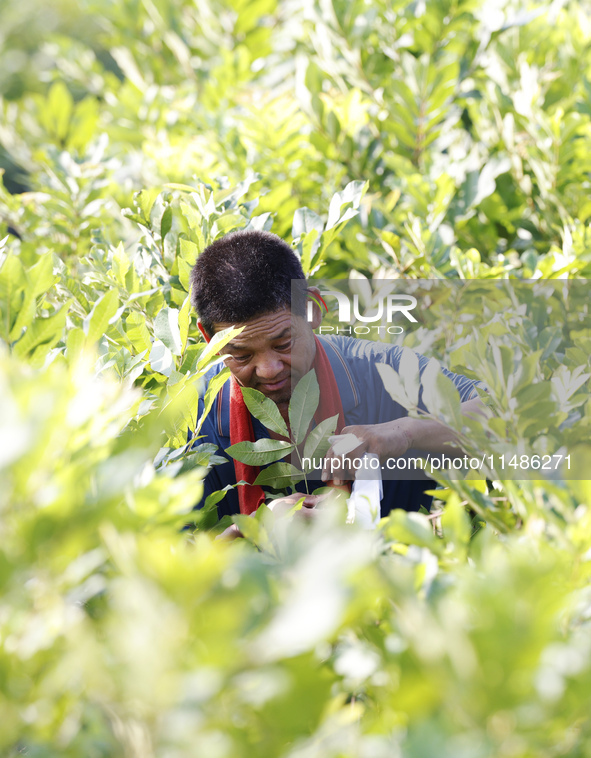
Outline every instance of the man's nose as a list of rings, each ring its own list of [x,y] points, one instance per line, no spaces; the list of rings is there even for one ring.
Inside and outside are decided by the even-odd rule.
[[[282,373],[283,367],[283,363],[277,355],[271,354],[265,354],[258,359],[256,366],[256,374],[259,379],[273,379]]]

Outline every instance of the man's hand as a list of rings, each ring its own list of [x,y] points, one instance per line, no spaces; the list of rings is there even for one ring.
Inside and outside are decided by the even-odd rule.
[[[404,418],[399,420],[380,424],[368,425],[356,425],[344,427],[340,436],[348,434],[354,435],[359,441],[358,445],[353,449],[345,453],[340,452],[338,442],[332,445],[325,457],[325,464],[322,474],[322,481],[332,480],[337,486],[355,478],[355,469],[352,465],[355,459],[361,459],[365,453],[374,453],[382,461],[389,457],[396,457],[404,455],[411,446],[408,423],[412,419]]]
[[[314,509],[331,493],[324,493],[320,495],[312,495],[300,493],[292,493],[291,495],[272,500],[267,506],[276,516],[280,516],[285,515],[290,512],[297,503],[303,499],[302,507],[293,514],[305,519],[309,519],[314,517]]]
[[[222,532],[216,536],[215,540],[230,541],[239,538],[244,538],[242,533],[236,524],[232,524],[232,525],[228,527]]]
[[[314,517],[315,513],[314,510],[319,503],[331,494],[329,493],[324,493],[320,495],[308,495],[300,493],[295,493],[281,498],[276,498],[267,504],[268,509],[277,517],[284,516],[290,512],[299,501],[303,499],[302,507],[293,516],[308,520]],[[228,541],[243,537],[243,535],[237,525],[233,524],[224,530],[216,539]]]
[[[326,456],[322,477],[323,481],[333,480],[335,485],[343,484],[344,480],[355,479],[355,469],[347,464],[367,453],[374,453],[383,462],[388,458],[403,456],[412,448],[433,453],[445,453],[449,455],[461,454],[455,432],[445,425],[434,419],[415,419],[407,416],[397,420],[373,425],[357,425],[344,427],[339,437],[349,434],[355,435],[359,441],[358,445],[345,451],[339,449],[338,442],[332,445]],[[484,413],[484,405],[478,397],[461,404],[463,416],[476,418]]]

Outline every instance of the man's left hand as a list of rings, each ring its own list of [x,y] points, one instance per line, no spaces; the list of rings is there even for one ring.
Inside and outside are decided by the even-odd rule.
[[[282,517],[288,515],[299,501],[302,501],[301,508],[293,515],[298,519],[310,520],[316,516],[316,507],[322,503],[331,493],[323,493],[319,495],[302,494],[297,492],[290,495],[272,500],[267,504],[267,508],[272,512],[275,517]],[[244,536],[236,524],[232,524],[216,537],[216,540],[230,541]],[[254,517],[254,512],[249,516]]]

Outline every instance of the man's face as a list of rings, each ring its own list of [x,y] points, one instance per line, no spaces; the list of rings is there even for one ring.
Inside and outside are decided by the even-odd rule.
[[[257,390],[274,401],[278,405],[287,405],[291,395],[292,387],[311,369],[315,354],[315,342],[312,327],[304,318],[293,316],[289,308],[285,308],[252,319],[244,323],[234,325],[244,327],[243,331],[224,347],[223,352],[229,355],[225,362],[227,366],[240,385]],[[214,325],[216,333],[235,324],[218,323]]]

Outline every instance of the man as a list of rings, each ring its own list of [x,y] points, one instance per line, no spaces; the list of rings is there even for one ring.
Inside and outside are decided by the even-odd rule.
[[[223,350],[232,376],[218,395],[201,431],[202,436],[197,443],[213,442],[229,462],[214,467],[206,476],[201,506],[209,493],[241,480],[250,481],[247,471],[223,452],[235,442],[275,436],[245,409],[239,387],[248,387],[259,391],[275,402],[286,423],[292,387],[312,368],[316,369],[326,416],[337,410],[339,418],[338,432],[355,434],[362,443],[348,457],[374,452],[382,460],[412,452],[450,453],[455,448],[452,431],[432,420],[409,418],[405,409],[393,401],[386,391],[376,366],[386,362],[397,371],[400,355],[399,347],[343,336],[316,337],[313,330],[320,325],[321,313],[316,304],[311,324],[305,318],[306,300],[292,303],[292,279],[305,279],[299,260],[292,249],[276,235],[258,231],[240,231],[225,236],[206,248],[197,260],[191,275],[192,301],[199,315],[199,327],[207,341],[217,332],[231,326],[245,327]],[[423,492],[434,485],[430,480],[383,481],[382,516],[394,508],[414,510],[431,502]],[[264,500],[261,488],[241,485],[229,491],[218,505],[218,515],[249,513]],[[459,390],[463,412],[477,412],[478,400],[472,380],[445,371]],[[208,381],[224,367],[218,364],[207,376]],[[428,360],[420,355],[419,362],[422,371]],[[323,481],[332,476],[325,469]],[[313,505],[315,501],[309,498],[304,505]],[[200,400],[199,415],[204,410]],[[334,485],[344,484],[336,478]]]

